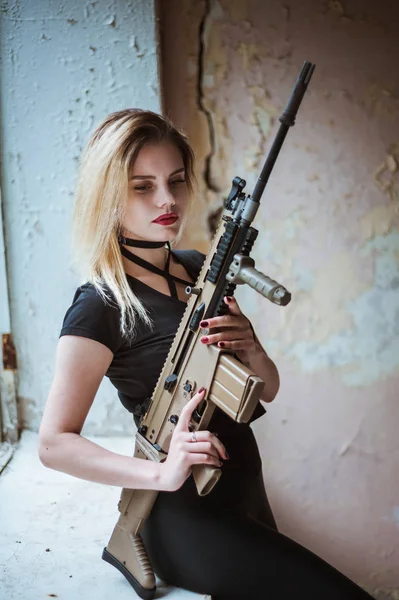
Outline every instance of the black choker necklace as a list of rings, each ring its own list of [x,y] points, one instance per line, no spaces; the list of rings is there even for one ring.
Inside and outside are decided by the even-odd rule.
[[[119,235],[118,240],[120,245],[125,245],[133,247],[142,248],[160,248],[170,243],[166,242],[154,242],[142,240],[136,240],[129,238],[123,237],[125,236]]]
[[[156,274],[160,275],[166,279],[168,283],[171,296],[178,299],[177,290],[175,283],[176,282],[192,287],[193,283],[177,277],[169,273],[169,269],[171,256],[171,248],[169,242],[155,242],[136,240],[119,235],[118,240],[122,255],[129,260],[134,263]],[[160,248],[166,245],[169,251],[164,271],[162,270],[134,254],[128,250],[123,246],[129,246],[139,248]]]

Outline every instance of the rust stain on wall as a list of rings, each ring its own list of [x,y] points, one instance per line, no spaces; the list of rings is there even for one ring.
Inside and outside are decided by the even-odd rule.
[[[2,345],[3,367],[4,370],[10,370],[15,371],[17,368],[17,362],[16,351],[15,346],[13,342],[12,335],[8,333],[4,333],[6,334],[2,334]]]

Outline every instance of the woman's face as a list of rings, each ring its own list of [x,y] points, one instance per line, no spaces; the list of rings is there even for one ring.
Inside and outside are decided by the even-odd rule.
[[[176,237],[179,230],[187,202],[187,191],[183,161],[181,154],[175,145],[169,142],[146,144],[140,151],[130,171],[128,186],[128,198],[123,220],[123,228],[122,233],[126,236],[136,239],[152,241],[171,241]]]

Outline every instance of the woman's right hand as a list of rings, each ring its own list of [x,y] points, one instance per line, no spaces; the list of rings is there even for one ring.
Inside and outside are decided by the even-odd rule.
[[[227,460],[228,456],[225,448],[217,436],[206,430],[196,431],[195,436],[197,441],[193,441],[189,426],[192,416],[192,414],[195,409],[205,397],[205,389],[201,388],[182,409],[180,417],[172,436],[168,455],[166,461],[160,464],[161,470],[161,489],[165,491],[175,491],[179,489],[190,475],[192,465],[197,464],[201,464],[212,465],[219,468],[222,464],[220,458]]]

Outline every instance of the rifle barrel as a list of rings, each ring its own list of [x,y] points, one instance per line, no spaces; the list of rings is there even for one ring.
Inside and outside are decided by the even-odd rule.
[[[289,128],[295,124],[295,118],[300,105],[314,70],[315,65],[307,61],[305,61],[299,74],[290,98],[279,120],[281,124],[275,138],[252,194],[251,199],[255,202],[259,203],[262,195],[280,151],[286,136]]]

